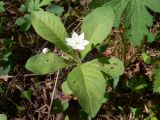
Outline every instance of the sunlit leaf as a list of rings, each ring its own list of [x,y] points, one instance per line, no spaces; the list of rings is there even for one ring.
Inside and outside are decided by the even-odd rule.
[[[80,104],[84,111],[90,115],[90,116],[95,117],[95,116],[99,110],[102,104],[105,92],[105,87],[106,82],[103,76],[103,75],[100,70],[96,69],[96,67],[88,65],[82,65],[78,66],[74,69],[71,72],[68,76],[67,81],[68,84],[73,93],[77,98]]]
[[[0,120],[7,120],[7,116],[4,114],[0,114]]]
[[[34,11],[31,18],[32,24],[36,32],[43,38],[55,44],[55,45],[66,53],[68,53],[72,55],[74,55],[74,53],[72,49],[68,46],[66,44],[65,40],[67,36],[67,33],[64,27],[64,26],[58,17],[51,13],[42,11],[36,11],[35,13]]]
[[[102,42],[108,35],[110,33],[113,26],[114,18],[115,16],[112,8],[110,7],[100,7],[96,9],[85,17],[81,28],[81,32],[84,32],[85,34],[85,39],[89,40],[89,45],[86,46],[85,50],[81,52],[82,56],[82,58],[98,44]]]
[[[28,60],[25,66],[26,68],[27,69],[32,72],[38,74],[45,74],[52,73],[69,65],[69,63],[70,62],[66,61],[60,57],[53,53],[44,53],[46,54],[40,53],[42,54],[38,54],[28,59]]]

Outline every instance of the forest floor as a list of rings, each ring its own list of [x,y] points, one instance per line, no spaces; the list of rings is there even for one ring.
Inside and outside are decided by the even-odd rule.
[[[5,0],[4,3],[5,11],[0,14],[0,74],[7,73],[0,76],[0,113],[6,114],[9,120],[63,120],[67,114],[71,120],[90,120],[82,110],[77,100],[74,96],[65,95],[60,88],[69,70],[65,69],[61,70],[57,73],[46,75],[40,75],[34,74],[26,70],[24,66],[29,58],[34,55],[41,52],[44,48],[48,48],[55,53],[60,55],[61,51],[52,44],[46,41],[36,34],[36,33],[31,26],[27,31],[25,26],[29,26],[24,20],[20,20],[15,24],[18,18],[22,18],[26,13],[20,12],[19,8],[26,0]],[[142,45],[139,47],[135,47],[128,44],[123,45],[123,29],[113,29],[111,35],[103,42],[101,54],[108,57],[114,56],[122,60],[125,65],[125,72],[120,78],[118,85],[115,89],[111,86],[107,88],[108,95],[107,100],[102,106],[98,114],[94,119],[97,120],[134,120],[132,119],[148,120],[156,118],[160,120],[160,95],[153,92],[152,88],[153,80],[153,73],[159,64],[160,52],[160,31],[160,15],[156,13],[154,24],[151,30],[157,37],[155,43]],[[68,32],[79,31],[82,20],[88,9],[88,4],[85,0],[80,2],[66,2],[55,0],[54,3],[62,9],[63,14],[59,13],[64,24]],[[146,64],[140,54],[144,52],[154,60],[157,61],[153,64]],[[91,51],[91,58],[100,54],[96,49]],[[53,106],[50,105],[54,87],[55,97],[53,102]],[[55,88],[55,80],[58,79],[58,83]],[[2,57],[6,60],[1,61]],[[131,83],[127,81],[135,81]]]

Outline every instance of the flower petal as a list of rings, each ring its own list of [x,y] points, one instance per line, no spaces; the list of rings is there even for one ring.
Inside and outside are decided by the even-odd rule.
[[[77,50],[84,50],[86,48],[81,44],[77,44],[79,45],[76,45]]]
[[[76,42],[75,44],[75,41],[70,38],[66,38],[66,42],[68,43],[65,43],[69,46],[75,46]]]
[[[47,48],[43,48],[42,53],[44,53],[44,54],[48,52],[50,50]]]
[[[75,32],[73,32],[72,35],[72,40],[78,40],[79,37],[77,33]]]
[[[77,46],[76,45],[71,47],[74,49],[77,50]]]
[[[83,40],[83,45],[85,46],[89,44],[89,41],[87,40]]]
[[[84,40],[84,33],[81,33],[79,36],[79,40],[82,41]]]

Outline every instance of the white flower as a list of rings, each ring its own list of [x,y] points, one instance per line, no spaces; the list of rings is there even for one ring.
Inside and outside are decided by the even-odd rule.
[[[67,45],[72,47],[73,49],[78,50],[84,50],[86,45],[90,44],[89,43],[89,41],[84,39],[84,33],[82,33],[79,35],[75,32],[74,31],[71,38],[66,38],[66,40],[67,44],[66,42]]]
[[[44,53],[44,54],[48,52],[50,50],[47,48],[43,48],[42,53]]]

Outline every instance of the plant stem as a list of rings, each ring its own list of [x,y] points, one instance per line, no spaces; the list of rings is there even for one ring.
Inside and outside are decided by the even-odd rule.
[[[81,60],[79,54],[78,50],[77,52],[76,50],[77,58],[77,62],[80,66],[81,63]]]
[[[57,85],[60,72],[59,69],[56,75],[55,85],[54,86],[51,97],[51,100],[48,113],[48,119],[49,119],[52,107],[53,102],[55,95]]]

